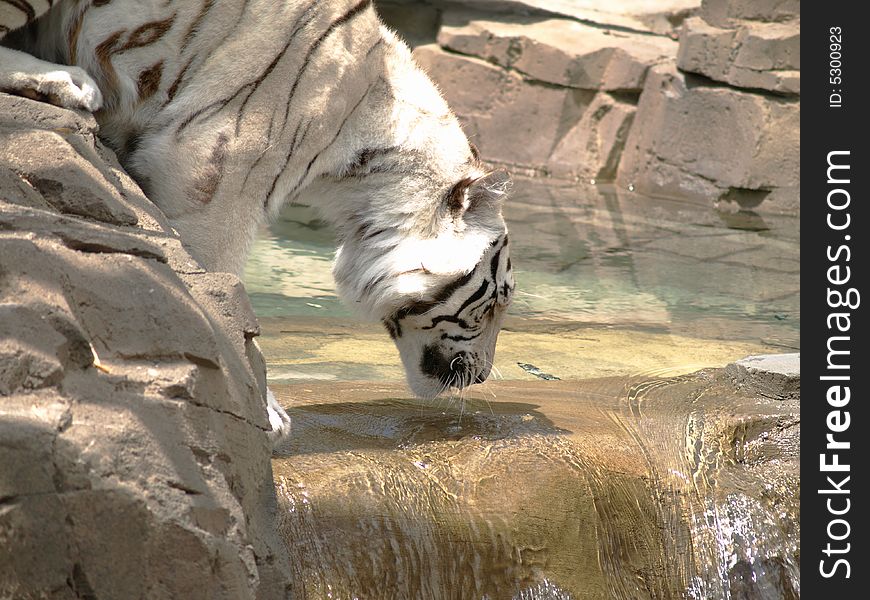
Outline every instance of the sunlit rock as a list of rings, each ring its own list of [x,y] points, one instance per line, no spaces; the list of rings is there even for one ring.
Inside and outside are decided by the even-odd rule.
[[[0,93],[0,502],[0,596],[15,598],[121,598],[156,597],[226,599],[285,597],[290,583],[285,550],[274,532],[274,498],[264,402],[265,376],[263,360],[253,340],[257,324],[240,282],[232,275],[206,274],[184,250],[163,215],[119,167],[114,155],[96,140],[93,117]]]

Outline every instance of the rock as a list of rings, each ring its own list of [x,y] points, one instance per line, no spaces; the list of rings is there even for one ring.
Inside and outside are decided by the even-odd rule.
[[[660,4],[630,0],[602,5],[589,0],[571,1],[470,0],[461,4],[437,0],[382,0],[386,12],[395,11],[400,29],[424,28],[427,34],[410,33],[417,41],[430,38],[438,14],[442,17],[436,43],[417,46],[415,56],[438,84],[485,161],[502,165],[522,174],[612,181],[642,193],[692,197],[716,201],[719,208],[730,213],[757,209],[765,213],[799,213],[800,9],[798,0],[704,0],[701,6],[688,0]],[[411,16],[414,9],[425,7],[418,22]],[[571,94],[565,87],[597,94]]]
[[[487,161],[543,169],[552,151],[564,135],[579,123],[595,95],[592,91],[531,84],[516,73],[505,70],[479,59],[447,53],[435,46],[427,45],[415,49],[415,58],[437,83],[460,120],[470,140],[478,146]]]
[[[288,455],[273,462],[281,507],[280,529],[290,547],[298,580],[308,590],[328,590],[336,597],[379,597],[385,587],[401,598],[442,598],[447,590],[456,598],[729,598],[729,591],[751,593],[740,598],[796,598],[786,592],[799,587],[800,529],[800,401],[772,400],[735,386],[720,368],[673,377],[642,376],[601,378],[583,381],[503,380],[488,384],[498,400],[468,397],[461,410],[407,399],[400,383],[301,383],[273,388],[279,398],[293,399],[287,408],[295,422]]]
[[[14,171],[42,197],[47,203],[61,212],[94,219],[118,225],[136,225],[136,216],[125,204],[121,196],[105,179],[97,168],[74,148],[65,138],[67,134],[56,131],[33,130],[21,132],[14,137],[4,136],[0,139],[0,166]]]
[[[706,22],[718,27],[731,27],[734,20],[748,20],[764,22],[782,22],[800,18],[800,0],[702,0],[699,14]]]
[[[544,16],[552,16],[619,30],[669,35],[682,20],[696,11],[699,5],[699,0],[665,0],[654,2],[646,2],[642,0],[620,0],[604,3],[593,0],[468,0],[461,3],[464,7],[492,14],[506,14]],[[449,0],[431,0],[427,3],[442,7],[450,7],[454,3]],[[409,0],[413,4],[419,4],[419,0]]]
[[[417,2],[412,3],[397,1],[384,1],[378,0],[376,4],[377,11],[383,22],[391,28],[399,32],[403,39],[411,48],[435,42],[440,22],[440,11],[433,6]]]
[[[447,11],[438,38],[438,43],[449,50],[478,57],[504,67],[516,70],[532,79],[560,86],[617,91],[641,91],[648,68],[654,65],[674,60],[678,44],[667,38],[606,30],[563,19],[535,19],[519,17],[504,17],[499,20],[472,18],[469,14],[456,11]]]
[[[798,102],[716,86],[680,73],[672,65],[652,68],[646,83],[619,168],[617,180],[622,185],[632,185],[640,193],[700,197],[710,199],[726,197],[734,190],[770,191],[780,188],[796,188],[799,184],[800,106]]]
[[[726,368],[726,372],[734,381],[737,385],[745,387],[768,398],[789,399],[800,397],[800,353],[782,354],[750,356],[730,364]]]
[[[680,35],[680,43],[677,65],[682,70],[699,74],[737,87],[762,89],[787,94],[800,94],[800,36],[799,21],[793,21],[786,24],[742,22],[736,29],[724,29],[715,27],[698,18],[691,18],[684,23]]]
[[[240,281],[232,275],[205,273],[183,248],[164,217],[120,168],[114,156],[95,139],[93,117],[0,93],[0,465],[0,503],[0,596],[20,598],[285,598],[291,589],[287,553],[275,530],[276,501],[266,431],[264,362],[253,339],[259,330]]]
[[[546,162],[547,173],[558,176],[580,177],[600,181],[610,181],[615,178],[617,167],[637,109],[633,104],[621,101],[607,94],[596,95],[579,122],[559,140]]]
[[[514,71],[506,70],[477,58],[447,53],[432,44],[415,49],[415,58],[433,77],[462,123],[466,133],[479,149],[484,160],[534,172],[570,177],[613,179],[636,107],[620,95],[537,83],[526,79]],[[468,86],[467,81],[475,81],[475,86]]]

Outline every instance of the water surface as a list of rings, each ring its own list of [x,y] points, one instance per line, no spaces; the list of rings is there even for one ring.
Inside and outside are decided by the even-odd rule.
[[[798,218],[768,215],[719,213],[709,205],[645,197],[604,187],[520,181],[506,208],[518,291],[497,348],[493,381],[433,402],[416,401],[407,394],[397,352],[379,323],[361,323],[337,300],[331,278],[332,234],[309,207],[291,207],[257,242],[245,279],[261,324],[271,387],[293,418],[293,437],[273,464],[278,488],[281,530],[288,544],[299,598],[609,599],[676,598],[793,599],[799,597],[799,401],[764,397],[733,385],[718,367],[750,354],[796,351],[800,341]]]
[[[723,213],[706,204],[650,198],[604,186],[586,186],[519,180],[505,211],[512,242],[512,256],[518,289],[496,356],[497,371],[503,378],[531,380],[535,377],[516,363],[531,365],[562,378],[584,378],[660,370],[720,366],[751,353],[796,351],[799,346],[799,219],[795,217]],[[270,381],[321,380],[402,380],[397,354],[378,323],[359,323],[336,297],[330,269],[335,247],[331,230],[308,207],[292,207],[258,240],[246,272],[246,283],[263,328],[262,344],[270,366]]]

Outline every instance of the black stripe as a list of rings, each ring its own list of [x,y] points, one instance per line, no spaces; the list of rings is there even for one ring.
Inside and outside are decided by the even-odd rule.
[[[394,317],[397,321],[401,320],[409,316],[414,316],[426,313],[438,306],[438,303],[432,302],[424,302],[416,302],[397,311]]]
[[[335,134],[328,144],[321,149],[311,160],[307,166],[302,176],[288,195],[290,197],[297,192],[306,179],[312,167],[324,151],[330,148],[334,142],[338,139],[344,128],[350,118],[368,96],[374,86],[372,82],[368,87],[360,99],[345,117]],[[268,195],[265,202],[268,202]],[[274,183],[272,188],[274,191]]]
[[[230,97],[218,100],[194,112],[183,121],[176,131],[176,137],[194,120],[210,109],[217,107],[223,108],[242,93],[245,89],[252,88],[243,102],[243,107],[256,89],[274,69],[289,49],[295,40],[296,34],[310,22],[313,17],[309,18],[303,23],[299,24],[318,3],[312,2],[297,22],[296,26],[289,36],[287,43],[281,51],[273,60],[269,65],[264,72],[253,81],[247,83],[238,88]],[[239,124],[237,119],[236,135],[238,135]]]
[[[368,167],[369,163],[376,158],[387,156],[400,150],[398,146],[391,146],[380,148],[366,148],[358,152],[352,161],[344,169],[344,177],[358,177],[362,175],[364,170]]]
[[[253,85],[251,89],[245,97],[237,112],[235,132],[237,137],[240,133],[241,127],[241,121],[245,107],[250,99],[257,90],[260,84],[267,78],[280,62],[293,43],[297,34],[313,20],[313,14],[309,16],[309,13],[316,4],[316,2],[309,6],[300,18],[290,35],[288,42],[282,50],[273,60]],[[292,95],[288,97],[286,103],[289,112],[289,106]],[[285,125],[286,123],[287,115],[285,115]],[[282,125],[282,133],[284,129],[284,125]]]
[[[496,281],[496,277],[499,263],[500,255],[506,244],[506,243],[496,252],[491,261],[491,277],[493,281]]]
[[[167,98],[161,108],[166,107],[174,98],[192,61],[191,58],[184,66],[178,74],[172,84],[169,88],[167,94]]]
[[[489,286],[489,281],[484,280],[481,285],[475,293],[470,296],[460,307],[455,314],[457,316],[463,312],[463,310],[476,301],[484,296]]]
[[[283,130],[289,118],[290,105],[296,90],[314,54],[323,42],[331,35],[334,30],[352,19],[367,8],[372,4],[372,0],[362,0],[348,11],[332,22],[324,32],[317,39],[308,50],[294,82],[287,97]]]
[[[466,321],[453,315],[441,315],[432,319],[431,326],[422,327],[422,329],[432,329],[441,322],[449,322],[457,324],[460,328],[472,330],[476,331],[478,328],[470,328]]]
[[[394,317],[390,317],[382,321],[389,334],[392,340],[396,340],[402,336],[402,331],[401,326],[398,320]]]
[[[364,58],[364,60],[369,58],[374,51],[384,44],[384,39],[380,38],[367,52]]]
[[[16,8],[20,11],[25,14],[26,22],[28,23],[35,19],[36,15],[34,10],[30,3],[23,0],[0,0]]]
[[[447,300],[455,291],[469,282],[473,278],[476,268],[453,282],[449,283],[436,294],[433,296],[433,301],[441,303]]]
[[[464,336],[458,335],[452,336],[445,333],[441,336],[441,340],[462,341],[470,341],[479,337],[483,333],[481,332],[474,335],[468,336]]]
[[[189,42],[192,40],[194,31],[197,30],[200,24],[211,7],[214,1],[215,0],[205,0],[202,5],[198,14],[187,30],[183,38],[183,42],[178,53],[180,54],[184,52]]]

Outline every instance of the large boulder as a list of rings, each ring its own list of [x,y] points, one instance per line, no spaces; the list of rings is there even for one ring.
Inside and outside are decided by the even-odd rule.
[[[433,45],[418,47],[415,53],[417,60],[430,74],[445,94],[451,106],[457,113],[469,138],[480,148],[485,159],[492,162],[540,170],[544,168],[553,149],[568,132],[579,124],[595,96],[595,92],[562,87],[534,85],[527,82],[522,76],[479,59],[448,53]]]
[[[800,95],[800,36],[799,21],[784,23],[759,23],[746,21],[733,28],[720,28],[710,24],[700,18],[692,18],[683,23],[677,65],[683,71],[701,74],[711,79],[740,88],[765,90],[785,94]]]
[[[441,88],[453,110],[457,113],[469,137],[479,147],[485,160],[521,171],[587,179],[613,179],[634,115],[636,102],[650,67],[673,62],[678,46],[670,38],[603,29],[567,19],[546,19],[509,15],[497,18],[482,18],[463,11],[447,11],[435,44],[419,46],[414,56]]]
[[[200,598],[204,599],[285,598],[291,590],[286,550],[274,530],[276,507],[264,405],[265,367],[255,341],[257,324],[241,282],[233,275],[205,273],[183,248],[166,219],[119,166],[113,154],[97,141],[94,117],[0,93],[0,505],[0,598]]]
[[[480,0],[458,3],[439,0],[381,0],[378,5],[389,21],[412,40],[417,59],[437,83],[484,160],[522,173],[613,182],[647,194],[689,196],[716,202],[725,211],[799,212],[800,8],[798,0],[712,0],[658,3],[632,1],[603,4],[590,2]]]
[[[466,13],[452,11],[445,14],[437,39],[439,44],[447,50],[480,58],[503,67],[518,71],[530,80],[564,87],[621,92],[641,92],[649,66],[673,61],[677,50],[677,43],[666,37],[643,35],[593,27],[576,21],[561,19],[535,19],[527,17],[475,18]]]
[[[618,181],[643,193],[733,200],[750,209],[766,198],[767,206],[794,212],[800,177],[799,153],[800,141],[800,102],[787,98],[778,98],[711,84],[680,72],[673,66],[655,67],[648,77],[619,167]]]
[[[683,20],[697,11],[700,0],[659,0],[652,2],[645,0],[616,0],[604,3],[599,0],[464,0],[460,2],[456,0],[376,0],[377,8],[391,18],[400,12],[406,15],[419,10],[433,7],[439,10],[448,10],[459,4],[466,8],[493,15],[513,15],[550,16],[582,22],[604,27],[649,34],[670,35]],[[397,22],[387,20],[391,25],[409,22],[406,17]]]

